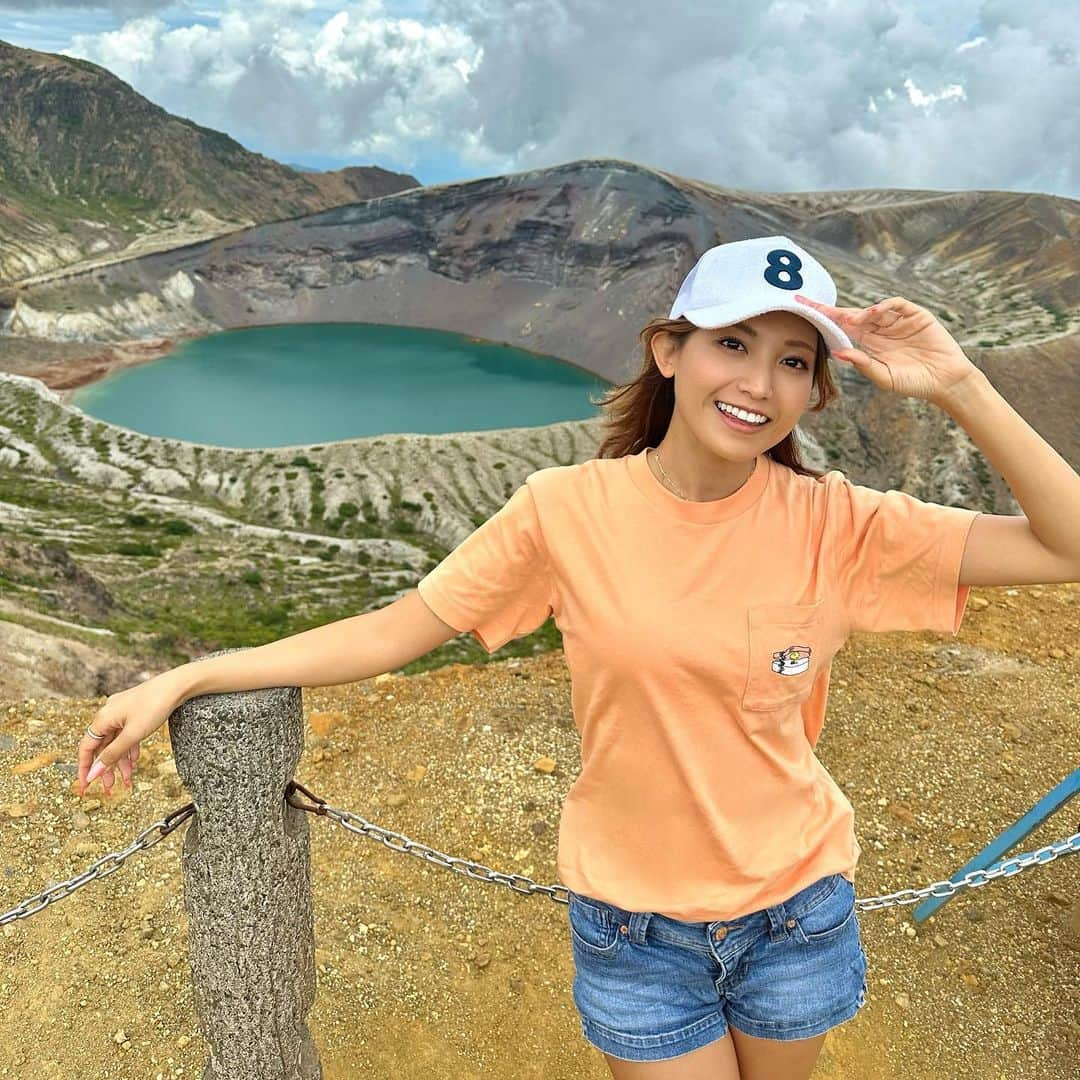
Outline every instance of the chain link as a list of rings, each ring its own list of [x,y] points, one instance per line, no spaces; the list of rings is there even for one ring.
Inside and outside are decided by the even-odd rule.
[[[874,910],[890,906],[915,904],[928,897],[950,897],[962,888],[982,886],[997,878],[1010,877],[1033,865],[1048,863],[1063,854],[1074,854],[1080,852],[1080,831],[1067,838],[1053,842],[1037,851],[1026,853],[1004,860],[997,866],[989,870],[977,869],[970,871],[958,880],[941,880],[919,889],[905,889],[878,897],[857,899],[856,904],[861,910]]]
[[[117,871],[127,858],[156,844],[195,813],[195,804],[192,802],[173,811],[144,829],[127,848],[101,856],[79,875],[65,881],[53,884],[41,892],[0,915],[0,926],[36,914],[50,904],[67,896],[83,886]]]
[[[349,831],[376,839],[392,850],[413,855],[473,879],[502,884],[521,894],[544,893],[557,902],[568,903],[567,887],[562,885],[542,885],[521,874],[507,874],[470,860],[449,855],[410,839],[402,834],[384,829],[351,812],[332,806],[298,782],[292,780],[286,790],[286,799],[292,806],[318,815],[332,818]],[[312,801],[310,805],[297,800],[295,794],[299,790]]]
[[[393,851],[412,855],[475,880],[504,885],[522,895],[540,893],[559,903],[568,904],[568,888],[562,884],[543,885],[520,873],[503,873],[475,861],[449,855],[375,824],[354,813],[331,805],[295,780],[286,787],[285,800],[295,808],[334,820],[348,831],[377,840]],[[115,872],[128,857],[157,843],[197,812],[192,801],[145,828],[127,848],[107,854],[94,861],[84,872],[68,880],[54,884],[0,916],[0,925],[35,914],[87,884]],[[864,911],[917,903],[928,897],[949,897],[962,889],[982,886],[998,878],[1011,876],[1033,865],[1051,862],[1060,855],[1080,852],[1080,835],[1080,831],[1065,839],[1054,842],[1036,851],[1015,856],[988,870],[975,869],[956,881],[944,880],[919,889],[904,889],[882,896],[856,899],[856,907]],[[310,804],[299,801],[298,791],[311,800]]]
[[[506,874],[470,860],[445,854],[395,832],[384,829],[351,812],[333,806],[294,780],[287,788],[286,799],[294,807],[332,818],[349,831],[378,840],[392,850],[416,856],[474,879],[502,884],[521,894],[544,893],[555,902],[568,903],[568,888],[563,885],[542,885],[521,874]],[[855,906],[861,910],[874,910],[891,906],[914,904],[929,896],[948,897],[963,888],[982,886],[999,877],[1010,876],[1036,863],[1048,863],[1061,854],[1080,852],[1080,831],[1066,839],[1054,842],[1036,852],[1023,854],[1003,861],[998,867],[988,870],[975,869],[956,881],[939,881],[921,889],[905,889],[879,897],[857,898]],[[312,799],[313,806],[292,800],[297,790]]]

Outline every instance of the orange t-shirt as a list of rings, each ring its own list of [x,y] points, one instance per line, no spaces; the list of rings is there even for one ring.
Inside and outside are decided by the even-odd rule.
[[[839,872],[852,881],[861,849],[854,834],[852,805],[813,753],[824,719],[831,660],[851,631],[929,630],[956,635],[970,590],[957,584],[965,540],[978,511],[924,502],[904,493],[854,485],[835,469],[820,479],[796,473],[763,454],[745,485],[726,498],[704,502],[682,501],[659,482],[641,453],[534,470],[501,508],[417,583],[418,593],[436,615],[460,632],[470,631],[488,652],[538,628],[552,613],[562,634],[583,763],[562,807],[557,860],[558,879],[570,889],[622,907],[692,921],[731,919],[781,902],[824,875]]]

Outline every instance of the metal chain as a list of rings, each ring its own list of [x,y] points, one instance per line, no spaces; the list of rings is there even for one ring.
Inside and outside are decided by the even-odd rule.
[[[568,903],[567,887],[563,885],[542,885],[521,874],[505,874],[473,861],[445,854],[397,833],[382,828],[351,812],[331,806],[296,781],[292,781],[286,790],[286,800],[294,807],[332,818],[349,831],[377,839],[393,850],[413,855],[474,879],[506,885],[514,891],[523,894],[544,893],[557,902]],[[292,797],[298,789],[317,805],[306,805],[294,802]],[[400,846],[393,841],[401,841]]]
[[[413,855],[474,879],[502,884],[521,894],[544,893],[555,902],[568,903],[568,888],[563,885],[542,885],[521,874],[505,874],[473,861],[445,854],[397,833],[382,828],[351,812],[332,806],[297,782],[292,780],[286,790],[286,799],[293,807],[332,818],[349,831],[376,839],[393,850]],[[963,888],[981,886],[996,878],[1012,875],[1036,863],[1048,863],[1061,854],[1080,852],[1080,830],[1067,839],[1054,842],[1036,852],[1027,853],[1005,860],[998,867],[988,870],[975,869],[956,881],[939,881],[920,889],[904,889],[884,896],[856,899],[856,907],[862,910],[873,910],[896,905],[914,904],[928,896],[947,897]],[[315,803],[311,805],[293,801],[295,791],[300,791]]]
[[[295,808],[331,818],[347,830],[379,841],[392,850],[415,856],[475,880],[505,885],[521,895],[543,893],[556,902],[568,904],[568,888],[562,884],[543,885],[520,873],[506,874],[474,861],[445,854],[396,832],[385,829],[351,812],[332,806],[294,779],[286,788],[285,800]],[[128,857],[157,843],[197,812],[192,801],[145,828],[127,848],[102,856],[76,877],[55,884],[0,915],[0,925],[35,914],[87,884],[115,872]],[[1011,876],[1033,865],[1051,862],[1060,855],[1080,852],[1080,835],[1080,830],[1066,839],[1054,842],[1041,849],[1005,860],[992,870],[973,870],[957,881],[939,881],[921,889],[904,889],[884,896],[855,899],[856,907],[862,910],[874,910],[891,906],[914,904],[929,896],[948,897],[963,888],[982,886],[997,878]],[[312,800],[310,805],[294,800],[298,791]]]
[[[917,889],[905,889],[878,897],[856,899],[856,906],[863,910],[873,910],[890,906],[915,904],[928,897],[950,897],[962,888],[982,886],[995,879],[1002,877],[1010,877],[1033,865],[1049,863],[1062,854],[1080,853],[1080,831],[1067,838],[1053,842],[1037,851],[1026,853],[1004,860],[997,866],[988,870],[979,869],[971,870],[957,881],[945,880],[935,882],[929,886]]]
[[[0,914],[0,927],[17,919],[26,918],[41,911],[50,904],[69,895],[82,886],[115,872],[129,856],[156,844],[195,813],[195,804],[192,802],[173,811],[144,829],[128,847],[120,851],[109,853],[97,859],[82,873],[68,880],[54,884],[8,911]]]

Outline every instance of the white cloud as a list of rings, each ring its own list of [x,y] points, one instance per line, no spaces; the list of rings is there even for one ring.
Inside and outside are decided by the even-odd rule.
[[[213,25],[175,26],[154,15],[131,19],[112,32],[77,35],[69,51],[105,65],[163,106],[281,158],[316,152],[411,169],[428,154],[456,155],[466,171],[495,172],[530,169],[581,157],[616,156],[728,186],[778,191],[847,187],[1006,188],[1080,194],[1080,82],[1075,75],[1080,26],[1066,6],[1045,1],[967,0],[944,8],[885,0],[764,0],[758,5],[644,0],[434,0],[405,12],[379,0],[331,5],[309,0],[227,0]]]
[[[904,80],[904,87],[912,104],[924,107],[929,107],[938,101],[947,100],[951,98],[965,98],[964,89],[957,84],[950,84],[937,93],[927,93],[922,90],[909,78]]]
[[[463,32],[455,28],[385,15],[378,0],[349,5],[310,24],[303,19],[314,7],[312,0],[259,0],[223,8],[215,25],[170,26],[154,15],[131,20],[111,32],[77,35],[66,52],[99,62],[163,107],[287,158],[310,152],[365,159],[375,155],[410,167],[425,141],[445,138],[447,118],[460,110],[466,84],[463,71],[472,71],[479,51]]]

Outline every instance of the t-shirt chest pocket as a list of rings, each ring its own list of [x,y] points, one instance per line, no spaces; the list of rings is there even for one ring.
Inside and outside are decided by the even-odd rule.
[[[754,712],[765,712],[789,707],[806,699],[810,694],[826,651],[824,598],[809,604],[766,604],[750,606],[748,610],[748,671],[741,702],[742,708]]]

